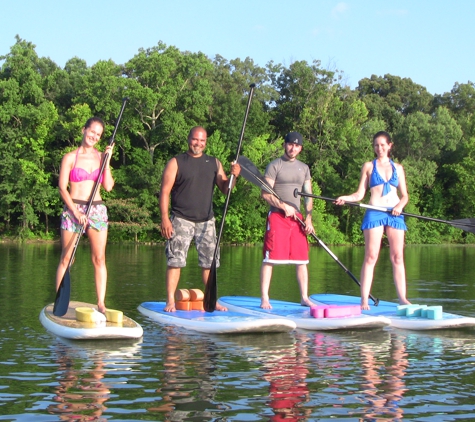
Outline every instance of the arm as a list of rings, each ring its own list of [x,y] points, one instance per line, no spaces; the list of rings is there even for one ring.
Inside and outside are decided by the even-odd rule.
[[[360,201],[364,198],[367,188],[368,188],[369,176],[372,170],[372,162],[366,162],[363,166],[361,171],[361,175],[359,185],[357,191],[350,195],[341,196],[336,199],[335,204],[339,205],[343,205],[347,201],[352,202],[356,202]]]
[[[216,180],[216,184],[220,190],[223,194],[227,194],[229,187],[229,180],[225,173],[222,164],[217,158],[216,160],[218,168]],[[236,163],[231,163],[231,175],[234,175],[233,182],[231,188],[234,188],[241,169],[240,165]]]
[[[310,197],[304,197],[305,219],[305,230],[306,234],[316,233],[315,232],[312,221],[313,199]],[[305,193],[312,194],[311,180],[306,180],[301,190]]]
[[[287,204],[279,199],[274,195],[263,190],[261,192],[261,197],[270,205],[276,208],[280,209],[284,212],[286,217],[293,217],[295,218],[297,210],[292,206]],[[273,188],[276,181],[265,176],[265,180],[270,187]]]
[[[400,194],[400,200],[398,204],[393,208],[392,213],[394,215],[400,215],[404,208],[407,204],[409,200],[409,195],[408,195],[406,182],[404,169],[402,165],[395,163],[398,175],[399,183],[398,189]]]
[[[105,152],[102,154],[103,158],[107,152],[109,154],[108,155],[104,169],[103,176],[102,185],[104,189],[108,192],[110,192],[114,186],[115,182],[112,175],[110,164],[110,160],[112,156],[114,143],[113,145],[107,146]]]
[[[58,185],[58,187],[61,198],[66,206],[69,210],[71,214],[73,214],[80,224],[85,224],[87,221],[85,214],[78,210],[71,197],[70,193],[68,189],[69,183],[69,176],[70,172],[73,167],[74,163],[74,155],[68,152],[63,158],[61,164]]]
[[[161,232],[163,237],[170,239],[172,235],[172,224],[169,215],[169,207],[170,197],[171,191],[175,182],[178,168],[177,161],[174,157],[167,164],[164,170],[162,177],[162,183],[160,193],[160,197],[159,204],[160,202],[161,224]]]

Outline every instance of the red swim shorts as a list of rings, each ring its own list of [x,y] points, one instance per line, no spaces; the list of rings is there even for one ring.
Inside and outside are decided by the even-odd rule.
[[[301,224],[296,220],[290,217],[286,218],[283,213],[277,212],[270,212],[267,218],[266,231],[264,241],[263,253],[264,257],[263,262],[274,264],[308,264],[308,253],[309,249],[307,237]],[[302,218],[301,213],[298,217]]]

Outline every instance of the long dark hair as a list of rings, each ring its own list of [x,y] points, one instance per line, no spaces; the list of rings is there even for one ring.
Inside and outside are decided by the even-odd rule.
[[[103,127],[103,131],[105,129],[105,125],[103,120],[101,118],[97,117],[90,117],[86,122],[84,126],[84,129],[86,129],[90,127],[93,123],[98,123]]]

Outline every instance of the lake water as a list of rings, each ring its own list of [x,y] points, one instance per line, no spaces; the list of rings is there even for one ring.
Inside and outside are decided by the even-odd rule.
[[[144,326],[144,337],[139,341],[65,341],[48,334],[37,319],[41,309],[54,300],[54,276],[59,257],[59,246],[54,244],[0,244],[0,421],[236,421],[309,421],[354,420],[466,421],[475,419],[475,328],[430,332],[413,332],[388,328],[356,331],[314,332],[299,330],[285,334],[204,335],[154,323],[137,312],[140,302],[165,299],[165,261],[163,246],[109,245],[107,252],[109,275],[107,306],[123,311]],[[408,296],[414,303],[443,305],[444,310],[475,317],[475,285],[473,278],[474,246],[411,246],[406,248]],[[224,247],[222,251],[222,264],[218,271],[218,295],[259,295],[259,272],[261,256],[259,247]],[[310,292],[358,295],[358,287],[322,248],[311,247]],[[72,299],[95,303],[92,268],[87,245],[80,245],[71,274]],[[298,301],[299,295],[293,266],[276,268],[271,287],[271,298]],[[381,299],[394,301],[396,297],[392,281],[388,250],[383,249],[376,271],[373,295]],[[331,247],[339,258],[359,279],[363,248]],[[183,272],[180,288],[201,287],[196,253],[190,249],[189,265]]]

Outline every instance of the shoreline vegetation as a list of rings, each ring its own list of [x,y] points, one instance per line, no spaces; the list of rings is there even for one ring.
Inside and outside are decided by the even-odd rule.
[[[181,51],[160,41],[155,46],[138,50],[137,54],[123,65],[103,59],[90,66],[81,58],[73,57],[62,68],[48,58],[37,56],[35,44],[17,37],[9,52],[0,52],[0,240],[13,239],[28,242],[56,242],[62,206],[57,187],[61,156],[79,147],[81,128],[87,119],[95,114],[107,123],[100,149],[104,149],[112,132],[123,98],[129,98],[116,139],[111,166],[117,184],[112,192],[103,195],[111,222],[108,241],[160,244],[158,193],[165,164],[172,157],[186,149],[186,136],[191,126],[202,125],[209,131],[207,153],[218,158],[228,172],[239,137],[250,84],[256,84],[241,151],[263,172],[270,161],[281,154],[284,134],[298,130],[304,137],[304,146],[300,159],[311,167],[314,194],[334,198],[355,189],[363,162],[373,159],[371,135],[381,130],[389,131],[394,141],[394,160],[404,165],[410,199],[405,212],[449,220],[469,218],[475,214],[475,84],[456,80],[450,93],[432,94],[423,86],[405,77],[390,75],[367,75],[354,90],[346,85],[344,71],[323,69],[320,61],[296,61],[287,66],[272,62],[260,67],[249,57],[229,60],[219,55],[211,58],[200,52]],[[268,208],[258,189],[240,177],[231,197],[221,244],[259,244],[262,240]],[[313,221],[318,235],[328,245],[364,245],[360,227],[363,211],[314,199]],[[475,244],[475,235],[443,224],[407,218],[406,244]],[[215,218],[220,222],[225,198],[217,193],[214,198]]]

